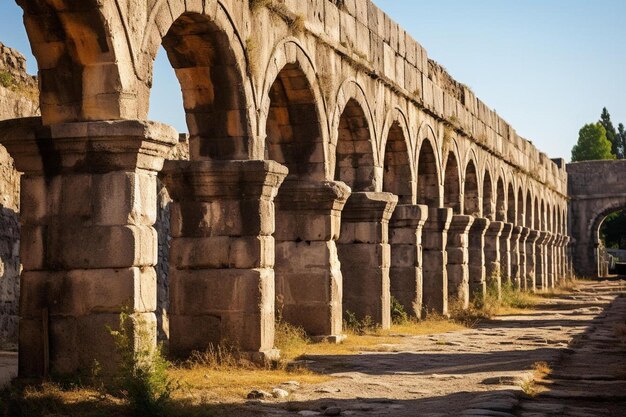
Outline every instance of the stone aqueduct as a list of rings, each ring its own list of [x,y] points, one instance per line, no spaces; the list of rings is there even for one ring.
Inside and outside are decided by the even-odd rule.
[[[465,305],[484,294],[487,281],[507,280],[522,289],[547,289],[571,272],[567,252],[567,176],[563,160],[550,160],[429,57],[424,49],[370,1],[122,0],[16,0],[23,9],[26,28],[39,69],[41,116],[0,122],[0,137],[21,172],[21,280],[19,370],[21,376],[39,376],[49,371],[62,374],[88,369],[96,358],[107,369],[114,346],[105,325],[117,326],[120,311],[130,308],[135,325],[155,334],[157,235],[155,230],[158,177],[170,193],[169,350],[176,357],[227,339],[257,360],[273,356],[275,312],[278,308],[283,320],[302,326],[315,338],[341,339],[342,313],[348,310],[360,317],[368,315],[384,327],[390,326],[390,297],[395,296],[413,316],[446,312],[451,301]],[[147,120],[153,61],[162,44],[180,82],[189,131],[190,160],[168,159],[179,135],[168,126]]]

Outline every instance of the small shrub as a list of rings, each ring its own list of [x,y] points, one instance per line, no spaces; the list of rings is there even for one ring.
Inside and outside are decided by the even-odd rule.
[[[409,321],[409,317],[404,307],[395,297],[391,296],[390,309],[391,307],[391,317],[393,324],[403,324]]]
[[[173,392],[178,389],[178,384],[168,377],[167,370],[171,365],[164,357],[160,346],[155,347],[151,342],[151,336],[146,329],[146,324],[142,318],[133,318],[126,312],[121,312],[118,330],[108,329],[115,342],[120,361],[116,378],[117,385],[128,401],[133,413],[137,416],[159,416],[164,415],[166,406],[170,399]],[[132,335],[130,328],[131,321],[135,322],[134,332],[137,340]]]
[[[15,85],[15,80],[12,74],[6,71],[0,71],[0,85],[6,88],[11,88]]]
[[[366,316],[362,319],[358,319],[355,313],[348,310],[344,315],[344,328],[349,331],[357,335],[364,335],[368,333],[372,333],[378,330],[378,326],[375,324],[370,316]]]
[[[515,287],[513,283],[509,282],[506,282],[501,285],[501,298],[500,302],[502,306],[506,307],[519,308],[528,308],[533,306],[535,302],[532,298],[529,293],[520,290]]]

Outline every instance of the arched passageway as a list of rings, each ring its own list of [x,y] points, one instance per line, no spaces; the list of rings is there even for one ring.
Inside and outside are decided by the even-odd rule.
[[[476,167],[473,160],[470,160],[467,165],[465,172],[464,191],[464,213],[470,215],[477,217],[480,217],[481,211],[478,179]]]
[[[461,183],[459,173],[459,164],[456,155],[451,150],[448,154],[445,166],[444,187],[444,207],[452,208],[454,214],[461,214],[461,202],[460,187]]]
[[[483,216],[491,220],[495,220],[495,206],[493,196],[493,185],[492,181],[491,176],[488,170],[484,174],[483,185],[482,206],[483,212]]]
[[[384,157],[383,187],[383,191],[395,194],[398,198],[398,204],[412,204],[413,200],[413,185],[411,164],[407,139],[400,124],[396,121],[392,125],[389,131],[386,143]]]
[[[319,105],[311,82],[298,62],[286,64],[279,72],[269,91],[270,104],[267,125],[266,158],[279,162],[289,168],[289,174],[279,190],[276,200],[275,266],[276,310],[278,320],[302,327],[310,336],[318,338],[337,338],[341,333],[341,309],[342,277],[338,265],[335,243],[338,231],[333,223],[340,213],[349,191],[345,185],[325,182],[325,154]]]
[[[370,119],[367,114],[367,102],[363,96],[359,98],[350,98],[341,112],[337,135],[335,180],[345,182],[353,191],[347,202],[342,215],[341,234],[338,243],[338,251],[344,285],[343,298],[343,313],[353,315],[360,320],[368,316],[376,323],[387,329],[391,325],[390,308],[390,289],[389,272],[390,258],[388,238],[388,224],[398,199],[392,193],[376,192],[374,153],[374,137]],[[406,171],[406,167],[399,165],[397,169]],[[404,156],[396,155],[400,163]],[[401,190],[400,185],[395,185],[395,190]],[[395,140],[402,140],[401,136],[390,139]],[[402,144],[394,143],[397,147],[402,148]]]
[[[241,48],[226,33],[233,28],[219,26],[213,17],[199,13],[184,13],[174,21],[161,42],[180,83],[189,136],[189,161],[167,161],[161,176],[173,200],[171,207],[171,244],[169,262],[170,309],[169,313],[170,331],[169,351],[172,356],[185,357],[195,350],[204,351],[209,346],[229,341],[253,357],[272,356],[274,303],[245,303],[237,294],[273,300],[273,259],[267,258],[265,246],[273,246],[273,225],[268,229],[267,215],[273,216],[273,209],[264,203],[273,199],[275,191],[287,172],[283,166],[249,161],[252,133],[249,111],[252,104],[245,92],[249,90],[244,70],[236,57],[235,48]]]

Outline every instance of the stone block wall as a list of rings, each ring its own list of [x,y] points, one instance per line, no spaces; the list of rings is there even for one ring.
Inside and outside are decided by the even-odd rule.
[[[9,348],[17,343],[17,337],[20,264],[19,253],[20,230],[19,225],[20,187],[20,174],[15,170],[13,160],[4,147],[0,146],[0,347]],[[0,43],[0,120],[38,115],[37,83],[36,78],[26,74],[25,59],[19,52]]]

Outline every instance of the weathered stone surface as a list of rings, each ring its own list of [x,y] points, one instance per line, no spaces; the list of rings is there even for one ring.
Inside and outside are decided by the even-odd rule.
[[[20,177],[14,166],[14,161],[3,146],[0,146],[0,304],[0,345],[7,347],[12,347],[17,344],[19,285],[20,259],[19,260],[20,230],[18,217],[20,208]],[[0,120],[23,117],[36,116],[39,112],[37,80],[26,73],[25,59],[19,52],[0,43],[0,112]]]

